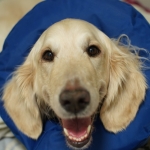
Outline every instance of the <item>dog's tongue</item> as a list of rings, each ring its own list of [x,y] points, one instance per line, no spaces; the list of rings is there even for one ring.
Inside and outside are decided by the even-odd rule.
[[[86,134],[88,129],[88,126],[91,125],[91,119],[90,117],[88,118],[83,118],[67,119],[62,119],[63,128],[66,129],[67,129],[68,135],[69,136],[76,137],[74,138],[79,138]]]

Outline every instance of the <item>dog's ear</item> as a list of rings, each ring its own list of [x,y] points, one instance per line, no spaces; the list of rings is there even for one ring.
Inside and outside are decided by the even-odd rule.
[[[23,65],[19,67],[10,81],[5,85],[4,89],[3,98],[4,102],[4,106],[6,110],[16,125],[23,133],[32,138],[37,139],[41,133],[42,129],[42,123],[40,114],[37,103],[36,102],[34,87],[34,72],[33,66],[29,60],[28,57],[27,59]]]
[[[125,46],[120,46],[117,44],[112,43],[111,55],[109,59],[110,63],[110,79],[108,87],[108,91],[102,107],[101,109],[100,116],[104,126],[107,130],[115,133],[124,129],[125,129],[134,118],[145,95],[146,85],[146,81],[144,76],[141,71],[141,64],[137,55],[132,53],[129,49],[124,47]]]

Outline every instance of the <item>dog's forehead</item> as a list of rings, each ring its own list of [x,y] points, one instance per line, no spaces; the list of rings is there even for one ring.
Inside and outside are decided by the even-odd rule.
[[[45,34],[44,43],[44,45],[51,45],[55,44],[55,46],[57,45],[68,44],[66,45],[78,44],[78,46],[82,46],[84,43],[84,45],[90,41],[92,38],[92,40],[96,39],[96,27],[95,27],[91,24],[85,21],[74,19],[67,19],[63,20],[54,24],[47,29],[44,34]]]
[[[83,35],[81,34],[87,34],[87,36],[92,36],[93,32],[94,29],[95,31],[95,27],[91,24],[87,22],[82,20],[72,19],[67,19],[63,20],[54,24],[47,29],[46,34],[47,37],[58,38],[56,39],[62,38],[60,39],[64,38],[62,39],[69,37],[69,38],[74,37],[72,38],[78,37]]]
[[[66,19],[61,21],[60,21],[56,23],[49,27],[49,31],[52,30],[59,31],[60,29],[66,31],[70,32],[71,30],[71,32],[75,30],[75,31],[82,30],[83,32],[88,31],[93,28],[94,28],[94,26],[88,22],[83,20],[75,19]]]

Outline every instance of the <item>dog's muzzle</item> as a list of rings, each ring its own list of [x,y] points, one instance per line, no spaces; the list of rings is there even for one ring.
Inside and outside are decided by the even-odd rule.
[[[64,119],[60,118],[66,138],[67,142],[69,146],[76,149],[78,148],[82,148],[82,149],[88,145],[89,142],[90,144],[91,134],[92,118],[91,116],[83,118],[80,118],[76,116],[81,113],[85,110],[90,103],[90,95],[88,91],[82,88],[78,88],[71,90],[65,89],[65,90],[61,92],[59,101],[61,105],[66,112],[74,114],[76,117],[71,119]]]

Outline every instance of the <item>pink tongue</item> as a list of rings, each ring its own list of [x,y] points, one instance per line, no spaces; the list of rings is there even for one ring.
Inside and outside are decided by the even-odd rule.
[[[78,138],[79,138],[84,135],[86,134],[88,126],[91,124],[91,119],[90,117],[88,118],[83,118],[67,119],[62,119],[63,128],[66,128],[68,130],[68,134],[71,136]]]

